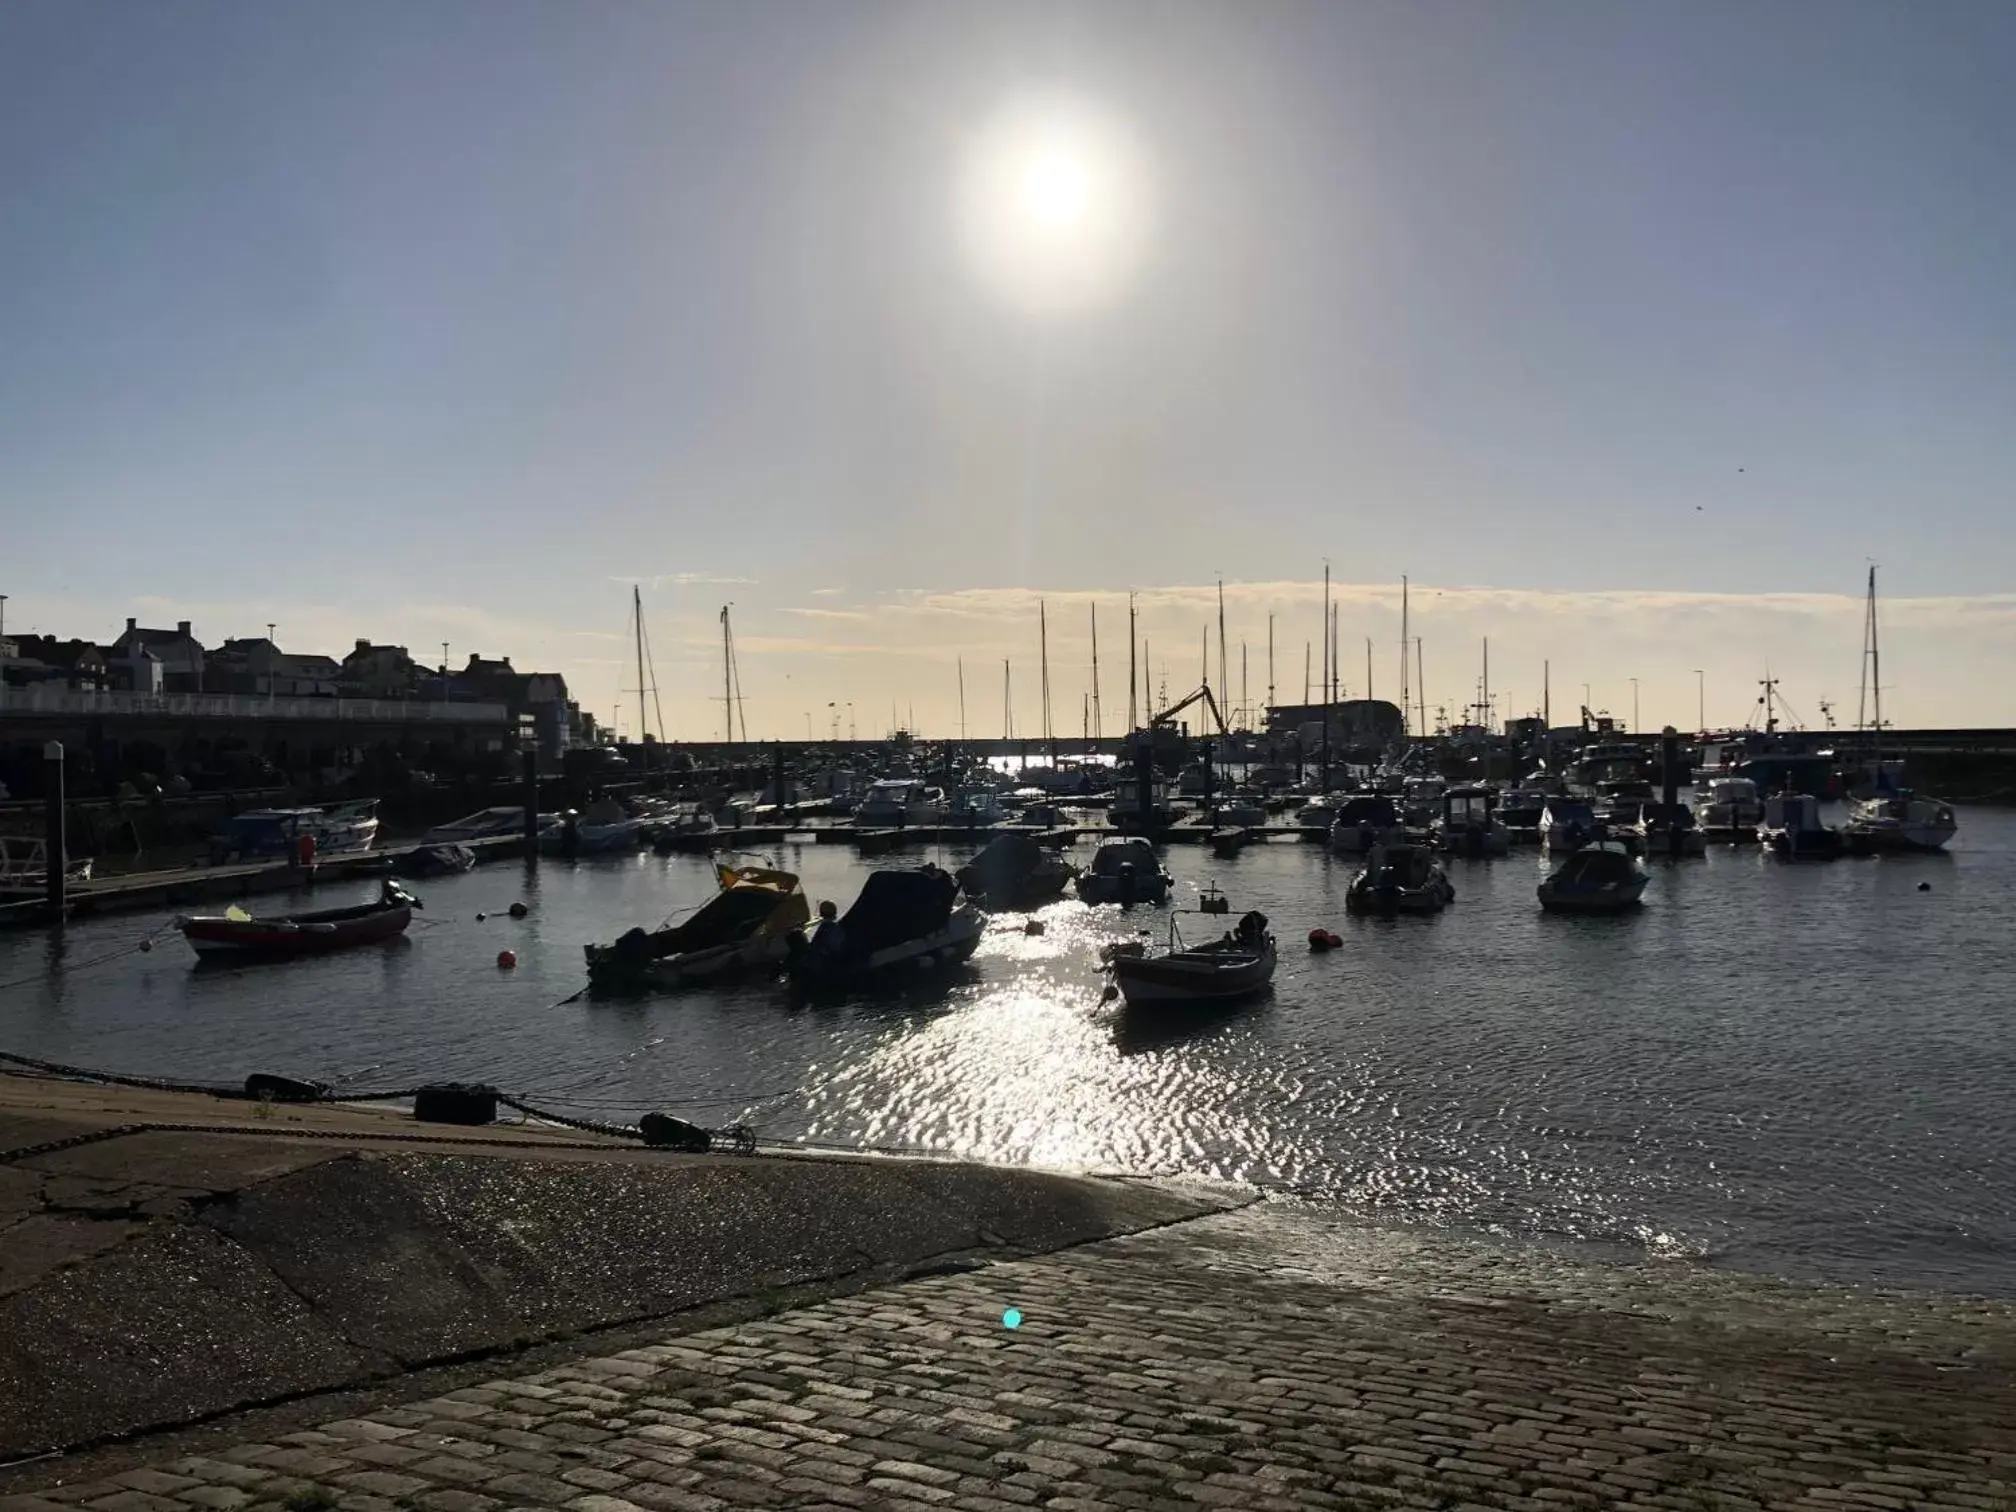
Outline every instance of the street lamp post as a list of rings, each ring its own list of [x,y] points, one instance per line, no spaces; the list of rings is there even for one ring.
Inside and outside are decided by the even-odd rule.
[[[268,677],[269,711],[274,705],[278,651],[274,637],[276,629],[276,622],[268,622]]]
[[[1639,680],[1636,676],[1629,678],[1633,692],[1631,732],[1635,735],[1639,729]]]
[[[1705,716],[1705,671],[1697,668],[1693,670],[1697,678],[1697,731],[1706,732]]]

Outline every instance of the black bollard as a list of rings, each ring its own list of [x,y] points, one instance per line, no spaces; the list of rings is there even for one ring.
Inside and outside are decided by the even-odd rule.
[[[66,846],[64,749],[60,741],[50,741],[44,746],[45,766],[45,899],[52,926],[61,929],[65,923],[67,850]]]
[[[521,752],[521,766],[523,786],[524,820],[523,828],[525,855],[528,862],[536,865],[539,852],[539,792],[536,750],[528,747]]]

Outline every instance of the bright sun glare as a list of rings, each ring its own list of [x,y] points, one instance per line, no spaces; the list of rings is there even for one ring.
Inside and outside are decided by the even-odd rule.
[[[1141,157],[1131,133],[1115,115],[1081,100],[1045,95],[1015,99],[989,119],[970,146],[962,166],[959,197],[961,228],[968,254],[989,286],[1014,304],[1034,312],[1065,312],[1098,303],[1119,292],[1139,260],[1145,231],[1147,186]]]

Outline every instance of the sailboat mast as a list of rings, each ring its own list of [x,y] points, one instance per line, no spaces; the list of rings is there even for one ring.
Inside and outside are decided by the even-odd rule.
[[[1483,638],[1482,703],[1482,720],[1487,736],[1491,730],[1491,714],[1489,668],[1489,645],[1488,636]]]
[[[1859,703],[1858,719],[1868,737],[1872,768],[1870,777],[1871,783],[1880,782],[1882,725],[1880,670],[1880,650],[1876,593],[1876,569],[1873,563],[1869,568],[1865,620],[1865,683]],[[1873,723],[1867,718],[1873,709]]]
[[[1543,703],[1542,707],[1543,739],[1551,730],[1551,661],[1543,660]]]
[[[1096,603],[1090,604],[1092,671],[1092,683],[1090,693],[1090,714],[1091,734],[1095,739],[1103,736],[1100,700]]]
[[[1129,681],[1128,728],[1130,732],[1140,727],[1141,722],[1136,690],[1137,686],[1137,662],[1136,655],[1138,640],[1135,595],[1130,591],[1128,603],[1129,615]]]
[[[1365,696],[1368,702],[1374,698],[1374,683],[1373,679],[1374,663],[1374,644],[1372,638],[1368,637],[1366,643],[1367,677]]]
[[[1051,697],[1047,658],[1047,610],[1044,601],[1039,600],[1039,683],[1043,739],[1047,742],[1053,739]]]
[[[638,685],[639,730],[640,742],[649,731],[644,719],[645,703],[645,689],[642,615],[641,610],[641,587],[633,583],[633,614],[635,634],[635,645]]]
[[[1242,657],[1242,670],[1240,702],[1244,727],[1250,729],[1251,723],[1251,715],[1247,682],[1248,667],[1246,642],[1242,641],[1241,645]]]
[[[1414,641],[1414,668],[1419,717],[1417,728],[1422,735],[1430,733],[1426,714],[1425,685],[1425,669],[1422,654],[1422,638],[1416,637]]]
[[[1012,712],[1012,677],[1011,662],[1005,658],[1003,663],[1004,671],[1003,740],[1008,741],[1013,739]]]
[[[957,659],[957,680],[960,728],[960,736],[962,745],[967,739],[966,701],[964,693],[963,670],[963,655]]]
[[[1271,716],[1276,700],[1274,645],[1275,641],[1274,630],[1275,615],[1270,613],[1268,619],[1268,659],[1267,668],[1268,676],[1266,696],[1266,712],[1271,725]]]
[[[1341,676],[1341,653],[1339,641],[1339,634],[1341,615],[1337,606],[1333,603],[1330,611],[1331,633],[1330,663],[1332,670],[1331,703],[1341,702],[1342,691]]]
[[[1403,736],[1409,733],[1408,726],[1412,721],[1410,702],[1409,661],[1408,580],[1403,574],[1402,634],[1401,641],[1401,694],[1400,703],[1403,713]]]
[[[1220,681],[1219,690],[1221,696],[1229,691],[1229,678],[1226,654],[1226,637],[1223,586],[1222,578],[1217,581],[1219,662]]]
[[[1323,602],[1326,624],[1321,643],[1323,653],[1321,690],[1326,708],[1325,712],[1326,730],[1332,678],[1330,663],[1332,655],[1332,639],[1330,635],[1330,581],[1329,566],[1326,559],[1324,566],[1323,591]]]
[[[724,691],[724,735],[726,743],[732,746],[734,739],[732,650],[729,611],[729,606],[724,605],[719,613],[722,630]]]

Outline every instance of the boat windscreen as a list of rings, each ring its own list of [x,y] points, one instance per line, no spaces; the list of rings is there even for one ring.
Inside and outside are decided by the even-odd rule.
[[[1618,851],[1587,849],[1572,854],[1557,875],[1560,881],[1588,885],[1594,885],[1625,880],[1632,875],[1633,867],[1628,856]]]
[[[785,900],[787,895],[767,888],[740,888],[722,891],[683,924],[669,932],[663,943],[671,948],[664,953],[700,950],[748,938]]]
[[[1103,876],[1117,875],[1124,864],[1132,864],[1138,872],[1151,872],[1157,868],[1152,846],[1145,840],[1138,838],[1106,843],[1095,853],[1092,870],[1095,874]]]

